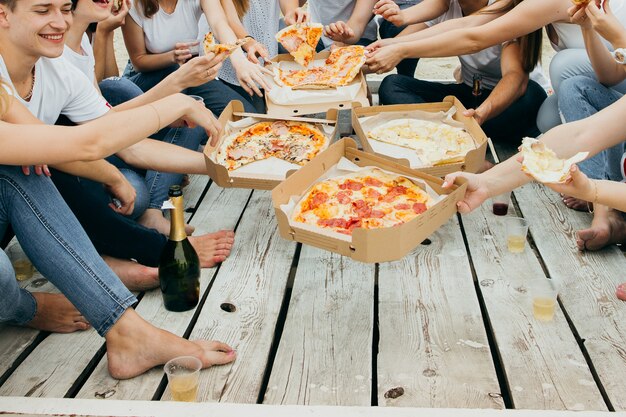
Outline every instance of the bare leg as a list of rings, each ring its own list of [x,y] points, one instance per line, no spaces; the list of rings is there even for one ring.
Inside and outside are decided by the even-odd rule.
[[[141,318],[131,307],[126,311],[105,336],[106,341],[109,372],[114,379],[127,379],[139,375],[156,366],[163,364],[174,357],[188,355],[195,356],[201,360],[205,368],[213,365],[231,363],[236,357],[235,351],[229,346],[223,343],[212,341],[190,341],[163,330],[156,328]]]
[[[202,268],[214,267],[217,263],[223,262],[229,255],[234,241],[234,231],[222,230],[217,232],[198,236],[190,236],[189,240],[198,254]]]
[[[34,292],[32,294],[37,303],[37,310],[33,320],[26,324],[29,327],[41,330],[60,333],[70,333],[79,330],[87,330],[90,326],[87,321],[74,306],[64,295],[60,294],[40,293]]]
[[[170,221],[164,217],[162,211],[158,209],[153,209],[149,208],[137,219],[138,223],[148,228],[155,229],[160,233],[165,235],[169,235],[170,229]],[[195,229],[193,226],[186,224],[185,227],[185,231],[189,236],[193,233]]]
[[[158,272],[158,268],[145,266],[133,261],[115,258],[103,255],[102,258],[126,286],[130,291],[142,291],[152,289],[159,286]]]
[[[577,245],[580,250],[598,250],[608,245],[616,243],[621,243],[626,241],[626,221],[622,218],[622,214],[618,211],[607,208],[606,206],[596,205],[594,213],[594,217],[590,228],[581,230],[577,234]]]

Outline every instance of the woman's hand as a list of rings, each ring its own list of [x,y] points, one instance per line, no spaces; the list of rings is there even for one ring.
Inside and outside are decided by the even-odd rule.
[[[482,203],[490,197],[489,190],[482,180],[480,174],[475,174],[463,172],[455,172],[445,176],[443,188],[448,188],[453,185],[457,178],[462,178],[467,180],[467,188],[464,197],[457,204],[457,208],[460,213],[468,213],[480,206]]]
[[[249,61],[255,64],[260,64],[259,57],[268,62],[270,59],[269,53],[266,47],[261,43],[253,39],[248,43],[246,47],[247,57]]]
[[[131,6],[131,0],[122,0],[120,8],[116,11],[112,11],[110,16],[104,20],[99,22],[98,21],[97,30],[109,33],[122,26],[125,24],[125,19],[128,13]]]
[[[580,199],[585,201],[592,202],[595,198],[595,188],[598,184],[593,183],[575,164],[570,167],[569,176],[565,182],[566,183],[545,183],[545,185],[555,191],[564,195]]]
[[[182,66],[184,64],[190,59],[192,58],[192,56],[190,48],[193,46],[199,45],[199,40],[194,42],[182,42],[176,43],[173,51],[173,57],[174,63]]]
[[[233,56],[231,56],[231,61],[236,72],[240,85],[248,94],[252,95],[256,94],[260,97],[264,96],[260,89],[267,91],[271,89],[270,87],[264,78],[264,75],[272,75],[271,71],[259,65],[252,63],[246,59],[237,59]]]
[[[395,44],[380,48],[370,53],[367,58],[365,63],[371,71],[380,74],[387,72],[393,69],[398,63],[404,59],[402,46],[399,44]]]
[[[400,8],[393,0],[379,0],[374,6],[373,12],[374,14],[382,16],[383,18],[396,26],[404,26],[406,22],[403,11]]]
[[[186,112],[182,119],[187,127],[193,128],[200,126],[205,129],[212,146],[216,145],[222,130],[222,126],[210,110],[205,107],[203,103],[182,94],[179,94],[184,106],[186,106]]]
[[[342,21],[338,21],[328,25],[324,27],[323,34],[327,37],[331,39],[336,42],[347,43],[348,40],[354,37],[354,32],[352,28]]]
[[[380,39],[372,43],[364,49],[368,52],[373,52],[380,48],[398,43],[398,40],[395,38],[389,38],[385,39]]]
[[[208,54],[191,59],[182,65],[180,67],[176,72],[177,77],[181,80],[180,85],[180,90],[201,85],[216,78],[224,60],[226,59],[228,53],[223,53],[219,55],[215,55],[214,53],[208,53]]]
[[[284,17],[285,24],[288,26],[298,23],[303,23],[309,21],[310,17],[308,12],[299,7],[286,13]]]
[[[569,8],[567,12],[570,18],[571,23],[577,24],[581,26],[581,28],[586,29],[590,29],[592,28],[590,20],[587,17],[586,9],[588,4],[583,4],[581,5],[574,5]]]
[[[586,8],[586,15],[592,26],[595,31],[614,46],[622,47],[626,46],[626,30],[613,13],[610,7],[609,0],[604,0],[603,4],[604,14],[593,1],[589,3]]]

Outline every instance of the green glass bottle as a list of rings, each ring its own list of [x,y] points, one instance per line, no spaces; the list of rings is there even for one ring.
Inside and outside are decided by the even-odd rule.
[[[170,200],[174,207],[171,211],[171,226],[169,238],[161,254],[159,265],[159,273],[160,287],[163,295],[165,308],[170,311],[184,311],[192,309],[198,304],[200,284],[200,262],[197,254],[187,237],[185,230],[182,192],[180,186],[170,186],[169,193]]]

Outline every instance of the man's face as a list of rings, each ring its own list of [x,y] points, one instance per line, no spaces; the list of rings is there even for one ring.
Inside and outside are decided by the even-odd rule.
[[[4,41],[8,41],[15,45],[25,54],[33,56],[54,58],[60,56],[63,52],[65,40],[65,34],[72,22],[71,1],[67,0],[17,0],[15,8],[11,11],[8,7],[1,5],[0,21],[1,35]]]

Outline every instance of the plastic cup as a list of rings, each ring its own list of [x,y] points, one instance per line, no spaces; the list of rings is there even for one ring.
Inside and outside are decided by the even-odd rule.
[[[523,253],[525,249],[526,239],[528,228],[528,222],[526,219],[517,217],[509,217],[505,219],[505,226],[508,250],[512,253]]]
[[[196,95],[187,95],[197,101],[203,103],[204,105],[204,101],[203,97]]]
[[[202,363],[198,358],[191,356],[181,356],[168,361],[164,366],[164,370],[167,376],[173,401],[191,402],[195,402],[197,398],[199,372],[202,367]]]
[[[503,216],[507,214],[510,203],[511,197],[511,193],[510,191],[496,196],[492,198],[492,210],[495,215]]]
[[[552,279],[542,278],[544,279],[537,279],[532,281],[530,287],[530,292],[532,299],[532,308],[534,318],[539,321],[553,321],[557,301],[558,291],[558,287],[555,281]]]
[[[9,250],[8,255],[10,259],[15,272],[16,279],[20,281],[28,280],[33,277],[34,272],[34,268],[31,262],[23,251],[19,245],[13,245]]]
[[[190,58],[193,58],[199,55],[199,41],[196,39],[186,39],[181,41],[182,43],[186,43],[192,57]]]

